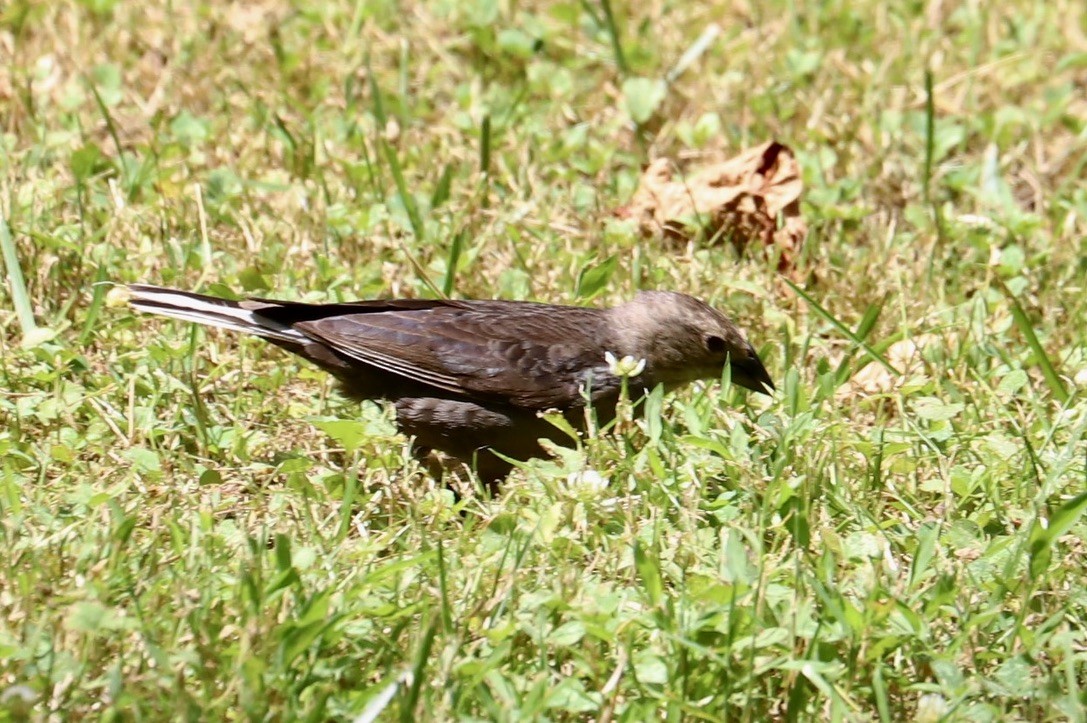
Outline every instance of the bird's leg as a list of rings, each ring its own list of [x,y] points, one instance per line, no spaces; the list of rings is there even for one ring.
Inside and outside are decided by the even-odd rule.
[[[511,470],[513,466],[486,450],[480,450],[471,463],[454,458],[428,447],[412,444],[411,453],[433,480],[451,490],[458,501],[474,487],[471,480],[473,470],[483,487],[493,496],[497,495],[500,484]]]
[[[412,443],[410,450],[412,456],[427,472],[434,480],[441,482],[443,469],[440,461],[431,448],[424,446],[420,446]]]

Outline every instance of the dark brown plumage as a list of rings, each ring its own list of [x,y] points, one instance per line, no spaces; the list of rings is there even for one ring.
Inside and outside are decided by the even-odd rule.
[[[422,448],[434,448],[467,463],[475,463],[481,478],[493,482],[506,474],[511,466],[490,451],[520,460],[542,455],[540,437],[567,445],[571,441],[537,412],[560,409],[575,427],[583,428],[587,396],[602,424],[613,418],[622,383],[606,356],[646,361],[642,370],[628,381],[628,390],[636,398],[659,383],[670,389],[700,379],[719,378],[727,362],[733,382],[748,389],[767,393],[775,388],[757,353],[730,319],[695,298],[677,292],[643,291],[630,302],[606,309],[507,301],[381,300],[319,305],[258,299],[234,301],[153,286],[130,285],[132,306],[147,312],[257,335],[314,363],[336,376],[349,398],[388,400],[394,404],[398,426]]]

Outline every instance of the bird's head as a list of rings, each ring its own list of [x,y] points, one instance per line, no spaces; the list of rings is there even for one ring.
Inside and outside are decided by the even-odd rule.
[[[611,310],[619,353],[645,360],[646,364],[641,378],[648,384],[680,385],[701,379],[720,378],[726,364],[730,366],[732,382],[753,391],[769,393],[776,388],[754,349],[734,323],[720,312],[695,298],[681,293],[658,291],[642,291],[632,300]]]

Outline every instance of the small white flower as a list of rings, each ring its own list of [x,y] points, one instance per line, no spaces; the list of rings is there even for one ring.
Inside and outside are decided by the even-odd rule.
[[[604,491],[609,486],[609,479],[596,470],[590,469],[586,469],[581,471],[570,473],[567,477],[567,484],[569,488],[583,493],[598,494]]]
[[[917,708],[914,719],[917,723],[925,723],[934,722],[944,719],[949,710],[948,701],[941,695],[933,693],[923,695],[918,699]]]
[[[628,378],[637,376],[644,371],[646,364],[646,359],[636,359],[635,357],[628,355],[618,358],[611,352],[605,352],[605,359],[610,373],[615,376]]]

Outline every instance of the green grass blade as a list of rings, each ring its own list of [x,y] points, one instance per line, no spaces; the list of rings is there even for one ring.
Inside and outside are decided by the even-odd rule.
[[[409,191],[398,155],[395,148],[381,135],[378,140],[392,175],[397,189],[397,193],[408,215],[413,232],[418,241],[425,240],[425,227],[413,195]],[[387,117],[380,88],[372,70],[368,67],[375,116],[383,129],[387,121]]]
[[[491,118],[489,114],[485,114],[481,124],[480,166],[480,172],[485,176],[489,175],[491,164]]]
[[[96,83],[88,77],[86,80],[107,128],[108,133],[114,144],[117,155],[117,165],[122,175],[122,184],[127,192],[131,191],[130,173],[124,157],[124,148],[121,142],[116,124],[108,107],[100,94]]]
[[[92,299],[86,313],[82,331],[79,338],[79,346],[84,346],[89,342],[97,323],[100,312],[104,305],[106,295],[110,287],[108,280],[108,268],[106,264],[102,264],[98,268],[95,282],[92,287]]]
[[[1087,509],[1087,492],[1083,492],[1062,505],[1050,516],[1047,525],[1040,527],[1034,543],[1042,545],[1051,545],[1054,541],[1068,533]]]
[[[943,214],[938,200],[933,196],[932,189],[933,174],[935,163],[936,133],[935,122],[935,94],[933,74],[931,70],[926,70],[925,75],[925,152],[922,183],[924,201],[930,206],[937,236],[937,243],[933,245],[927,270],[930,280],[935,267],[937,251],[944,246],[945,232]]]
[[[1035,521],[1031,531],[1030,550],[1030,569],[1032,577],[1037,578],[1043,577],[1052,560],[1053,547],[1057,539],[1068,533],[1072,527],[1087,510],[1087,492],[1083,492],[1059,507],[1044,523],[1041,518]]]
[[[611,42],[616,63],[621,75],[626,76],[629,72],[629,67],[624,53],[620,36],[610,0],[601,0],[601,5],[606,22],[606,28]]]
[[[830,323],[844,335],[865,351],[872,358],[893,374],[901,376],[901,372],[896,368],[881,354],[831,314],[795,283],[788,279],[783,279],[787,285],[791,288],[821,317]]]
[[[635,567],[642,581],[643,590],[650,605],[655,608],[659,606],[663,600],[664,588],[659,565],[659,561],[656,555],[656,550],[652,550],[653,556],[640,541],[634,541],[634,555]]]
[[[431,196],[430,204],[432,209],[436,209],[449,200],[451,193],[451,189],[453,170],[453,165],[447,163],[444,167],[440,177]]]
[[[432,618],[427,623],[414,661],[410,686],[405,695],[405,699],[400,709],[400,719],[405,723],[416,720],[415,715],[424,678],[423,677],[437,631],[437,620]]]
[[[876,323],[889,296],[885,294],[877,303],[869,305],[854,334],[857,339],[865,340],[874,328]],[[850,375],[850,363],[853,357],[853,353],[846,353],[836,371],[835,378],[840,386]]]
[[[1068,404],[1069,394],[1055,368],[1037,336],[1033,326],[1023,308],[1007,286],[998,280],[1001,289],[1009,303],[1014,323],[1029,345],[1037,360],[1047,384],[1055,398],[1062,404]]]
[[[443,628],[447,634],[452,632],[454,628],[453,607],[450,599],[448,587],[448,578],[444,554],[444,546],[442,540],[439,538],[436,545],[437,555],[437,563],[439,579],[439,588],[441,596],[441,608]]]
[[[0,248],[6,269],[9,287],[16,314],[24,339],[29,338],[37,328],[25,282],[19,262],[17,251],[6,217],[0,216]]]
[[[447,298],[451,296],[454,286],[458,267],[465,243],[467,233],[463,229],[454,236],[450,247],[446,265],[446,270],[442,285],[442,296]]]
[[[340,509],[340,524],[337,539],[342,541],[346,539],[351,529],[351,523],[355,509],[355,500],[358,489],[358,472],[361,462],[356,454],[350,467],[346,472],[345,477],[342,503]]]
[[[922,181],[922,189],[924,198],[927,203],[931,203],[931,184],[935,153],[935,106],[933,80],[933,74],[931,70],[926,70],[924,78],[925,84],[925,151]]]

